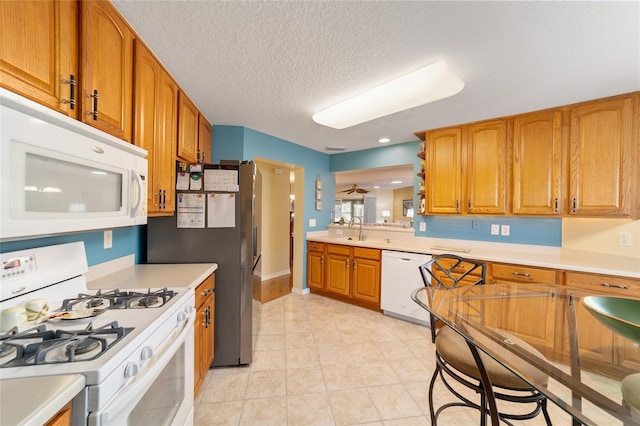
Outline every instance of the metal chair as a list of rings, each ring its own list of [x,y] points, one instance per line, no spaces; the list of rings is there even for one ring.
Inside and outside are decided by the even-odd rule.
[[[455,406],[470,407],[480,411],[480,425],[486,425],[486,418],[489,413],[489,402],[476,361],[466,340],[458,332],[447,326],[443,327],[436,333],[438,319],[431,315],[431,338],[436,346],[436,367],[429,386],[429,399],[431,424],[435,426],[440,413],[447,408]],[[547,397],[537,391],[491,357],[481,354],[482,363],[490,379],[495,400],[513,403],[530,404],[524,411],[498,412],[498,419],[511,426],[510,420],[519,421],[533,418],[542,412],[548,425],[552,425],[547,410]],[[463,285],[484,285],[486,278],[486,264],[450,254],[436,256],[419,268],[425,286],[435,286],[453,288]],[[433,395],[435,381],[439,377],[447,389],[461,401],[448,403],[434,410]],[[454,388],[451,379],[480,395],[479,403],[470,400]],[[546,383],[548,379],[547,375],[533,368],[525,367],[527,376],[535,378],[538,383]],[[514,341],[543,357],[540,353],[523,341],[514,336],[508,335]],[[502,353],[507,358],[514,355]]]

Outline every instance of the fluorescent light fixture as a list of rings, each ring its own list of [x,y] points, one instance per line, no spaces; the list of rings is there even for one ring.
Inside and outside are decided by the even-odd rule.
[[[374,189],[378,189],[381,187],[378,185],[374,185],[373,187]]]
[[[391,139],[389,138],[383,137],[378,140],[379,143],[387,143],[391,141]]]
[[[395,180],[390,182],[392,183],[390,184],[400,184],[403,182],[400,180]]]
[[[458,77],[450,72],[445,61],[441,60],[395,79],[355,96],[314,114],[312,118],[316,123],[337,129],[343,129],[358,124],[455,95],[464,88],[464,82]]]

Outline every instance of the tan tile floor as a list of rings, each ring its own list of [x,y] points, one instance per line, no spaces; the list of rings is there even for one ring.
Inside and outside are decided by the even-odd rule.
[[[210,369],[196,402],[195,425],[403,425],[430,425],[427,391],[434,366],[434,350],[427,328],[319,296],[290,294],[262,305],[260,325],[254,336],[254,362],[248,367]],[[440,425],[472,426],[479,424],[479,414],[472,409],[454,407],[444,411],[438,419]],[[569,417],[551,402],[549,408],[554,424],[571,424]],[[437,406],[454,399],[443,386],[436,391]],[[544,425],[544,419],[540,416],[533,420],[521,424]],[[617,424],[602,416],[597,421],[607,425]]]

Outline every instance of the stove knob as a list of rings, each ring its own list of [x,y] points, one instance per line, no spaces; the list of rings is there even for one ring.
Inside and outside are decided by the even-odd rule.
[[[188,316],[184,311],[180,311],[179,313],[178,311],[177,320],[179,322],[183,322],[187,320]]]
[[[125,378],[129,378],[133,377],[137,375],[139,371],[139,366],[137,363],[133,362],[129,362],[125,367],[124,376]]]
[[[143,362],[148,360],[152,358],[154,356],[154,352],[153,348],[149,346],[144,346],[141,353],[141,359]]]
[[[184,310],[187,315],[191,314],[194,310],[194,307],[190,305],[186,305]]]

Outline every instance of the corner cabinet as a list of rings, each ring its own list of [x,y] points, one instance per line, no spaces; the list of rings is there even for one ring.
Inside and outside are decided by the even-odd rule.
[[[3,35],[0,40],[0,86],[16,92],[32,100],[73,118],[77,118],[78,105],[77,100],[78,89],[75,84],[79,82],[78,75],[78,2],[56,0],[24,1],[0,1],[0,25],[3,29]]]
[[[640,212],[633,212],[632,188],[638,191],[636,179],[638,141],[637,128],[637,111],[634,111],[634,95],[590,102],[571,108],[570,169],[570,214],[584,216],[624,217],[634,215],[639,216]]]
[[[199,114],[198,121],[199,125],[198,136],[198,151],[199,161],[203,163],[212,163],[212,126],[202,114]]]
[[[307,283],[312,292],[337,299],[342,301],[375,310],[380,310],[381,274],[381,250],[336,244],[327,244],[312,242],[308,242]],[[316,249],[309,249],[313,244]]]
[[[129,142],[132,140],[132,111],[133,49],[134,33],[110,2],[105,0],[80,1],[81,13],[81,47],[80,52],[82,89],[80,93],[81,118],[83,122]]]
[[[212,364],[214,356],[214,325],[215,293],[215,274],[212,274],[201,283],[195,290],[195,297],[196,317],[194,331],[194,398],[196,397]]]
[[[177,128],[178,86],[142,42],[136,39],[135,50],[135,73],[134,80],[135,84],[134,103],[134,143],[148,151],[149,173],[147,177],[147,210],[149,216],[173,215],[175,208],[174,190],[175,174],[174,152],[176,148]]]
[[[198,147],[199,113],[196,107],[184,92],[180,91],[179,96],[178,129],[177,156],[179,159],[189,163],[197,163],[199,155]]]

